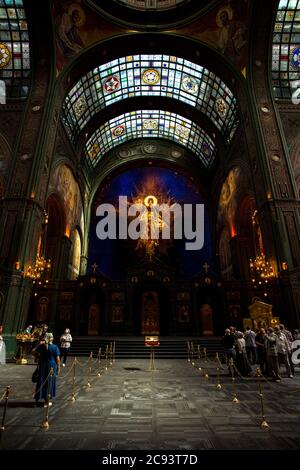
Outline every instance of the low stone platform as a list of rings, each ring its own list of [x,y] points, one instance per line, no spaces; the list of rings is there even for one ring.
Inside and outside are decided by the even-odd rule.
[[[119,360],[106,371],[102,368],[101,377],[97,377],[97,365],[94,361],[91,378],[86,374],[86,358],[79,358],[83,367],[77,366],[76,389],[76,402],[68,402],[72,389],[72,357],[58,379],[58,393],[50,410],[48,431],[42,430],[40,426],[44,418],[45,408],[36,406],[33,399],[34,385],[31,381],[34,364],[22,366],[12,364],[0,365],[0,399],[7,384],[12,386],[6,423],[6,428],[1,437],[0,449],[33,449],[50,450],[69,449],[94,450],[133,449],[154,450],[248,449],[300,449],[300,376],[299,369],[294,379],[284,378],[280,384],[263,382],[266,418],[270,426],[268,430],[260,429],[261,411],[257,378],[237,379],[236,388],[240,404],[232,402],[232,382],[224,365],[221,375],[222,388],[218,390],[216,386],[218,381],[216,366],[212,360],[207,365],[201,364],[205,369],[201,372],[184,360],[156,360],[156,371],[148,371],[149,362],[145,360]],[[2,401],[0,405],[0,420],[4,409]],[[204,372],[208,372],[209,378],[204,378]],[[89,379],[91,384],[90,389],[86,385]]]

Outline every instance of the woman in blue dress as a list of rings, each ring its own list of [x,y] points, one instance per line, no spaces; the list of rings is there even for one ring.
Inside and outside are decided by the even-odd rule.
[[[60,370],[60,352],[58,346],[53,344],[53,334],[48,332],[47,337],[47,341],[41,343],[35,348],[34,352],[38,353],[39,357],[38,364],[38,380],[36,385],[36,389],[35,398],[37,404],[40,399],[43,399],[45,402],[45,406],[47,406],[48,396],[49,392],[50,400],[56,396],[56,377]],[[49,374],[52,367],[53,368],[53,372],[51,388],[50,385],[50,378]],[[49,401],[49,406],[51,406],[53,402]],[[48,392],[48,387],[50,387],[49,391]]]

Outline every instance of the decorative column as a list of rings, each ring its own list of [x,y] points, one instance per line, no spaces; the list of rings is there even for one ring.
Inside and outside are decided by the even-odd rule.
[[[287,302],[285,315],[287,322],[294,326],[295,317],[293,311],[297,312],[296,318],[300,319],[300,289],[292,282],[293,272],[300,264],[300,242],[299,203],[286,142],[278,112],[273,98],[270,80],[269,60],[271,52],[270,41],[274,27],[274,14],[278,6],[278,0],[272,0],[265,2],[255,0],[253,8],[252,24],[249,71],[250,76],[252,113],[256,124],[258,143],[255,153],[251,155],[253,171],[253,179],[257,193],[261,195],[261,185],[263,186],[265,194],[257,199],[259,220],[263,235],[266,255],[276,260],[279,272],[283,263],[287,261],[290,272],[284,274],[284,290],[297,291],[292,295],[286,295]],[[290,275],[290,284],[286,281]]]
[[[31,42],[32,83],[29,96],[26,102],[18,131],[14,143],[10,166],[10,173],[4,199],[2,203],[0,221],[1,230],[0,239],[0,291],[3,295],[4,299],[0,315],[9,354],[14,348],[14,337],[16,332],[24,326],[27,318],[31,287],[31,281],[24,279],[22,270],[26,270],[27,265],[34,263],[37,252],[38,241],[43,221],[44,198],[39,196],[45,193],[46,185],[42,176],[48,175],[51,153],[45,144],[47,132],[53,131],[51,117],[51,79],[54,78],[54,72],[51,77],[52,65],[51,53],[53,45],[50,5],[48,1],[41,2],[26,2],[26,11],[29,24],[42,24],[44,28],[32,28],[30,32]],[[0,120],[5,120],[5,113],[1,113]],[[51,141],[53,146],[56,138]]]

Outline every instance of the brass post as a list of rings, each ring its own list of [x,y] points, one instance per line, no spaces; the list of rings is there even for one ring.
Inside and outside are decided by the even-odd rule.
[[[113,345],[111,341],[109,349],[109,355],[110,359],[109,364],[111,368],[113,364]]]
[[[28,360],[24,357],[24,351],[23,353],[24,349],[23,342],[21,342],[20,345],[20,356],[18,360],[17,358],[16,364],[20,365],[24,365],[28,364]]]
[[[105,358],[105,369],[107,372],[108,368],[108,344],[106,345]]]
[[[223,389],[222,388],[222,386],[220,382],[220,364],[219,359],[218,352],[216,353],[217,369],[217,383],[216,388],[219,390]]]
[[[204,354],[204,362],[205,368],[206,370],[207,358],[207,349],[205,348],[203,348]],[[207,379],[209,378],[209,376],[207,372],[204,374],[204,378]]]
[[[87,388],[91,388],[90,375],[91,377],[92,366],[93,354],[91,351],[87,364],[87,385],[86,383]]]
[[[71,398],[70,396],[69,401],[74,402],[76,401],[75,392],[75,386],[76,368],[77,359],[75,356],[74,361],[72,366],[73,368],[73,372],[72,385],[72,389]]]
[[[49,429],[49,407],[51,396],[52,387],[53,373],[53,368],[51,368],[50,371],[50,377],[48,378],[47,397],[47,403],[45,415],[45,418],[40,427],[46,430]]]
[[[5,398],[4,409],[2,419],[1,427],[0,428],[0,432],[3,432],[5,429],[5,423],[6,415],[8,404],[9,395],[11,388],[12,387],[8,386],[7,385],[5,395],[4,400]]]
[[[149,370],[153,371],[156,370],[155,365],[155,350],[152,346],[150,349],[150,357]]]
[[[190,362],[190,343],[191,342],[187,341],[187,357],[188,357],[187,361]]]
[[[191,344],[191,364],[194,368],[195,365],[194,358],[194,345],[192,341]]]
[[[232,377],[232,397],[233,395],[232,402],[235,403],[239,403],[239,400],[236,393],[236,386],[234,374],[234,365],[232,357],[230,360],[230,369]]]
[[[257,367],[256,374],[258,378],[259,393],[261,405],[261,408],[262,420],[260,424],[260,427],[263,429],[267,429],[270,427],[267,421],[266,420],[264,409],[264,403],[262,390],[261,383],[261,378],[262,374],[260,369],[258,368]]]
[[[115,363],[115,348],[116,342],[114,339],[113,346],[113,363]]]
[[[101,346],[98,351],[97,361],[98,363],[98,369],[97,376],[100,377],[101,375]]]
[[[201,365],[201,355],[200,346],[199,344],[197,349],[198,351],[198,369],[201,373],[202,370]]]
[[[152,346],[150,349],[150,357],[149,368],[148,370],[152,371],[156,370],[155,365],[155,350]]]

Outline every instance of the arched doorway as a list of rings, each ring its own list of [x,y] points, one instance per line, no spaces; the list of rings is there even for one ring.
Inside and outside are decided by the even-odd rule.
[[[83,293],[82,291],[79,313],[79,335],[84,336],[102,336],[107,334],[108,323],[107,319],[106,298],[104,293],[97,285],[86,288]]]
[[[134,289],[133,296],[133,324],[135,337],[136,336],[151,334],[158,334],[162,336],[166,336],[170,335],[170,321],[171,317],[170,294],[169,289],[163,285],[159,280],[147,280],[142,282]]]
[[[220,289],[215,286],[204,286],[199,289],[197,295],[197,308],[199,324],[199,336],[217,336],[223,334],[224,324],[223,301]]]

